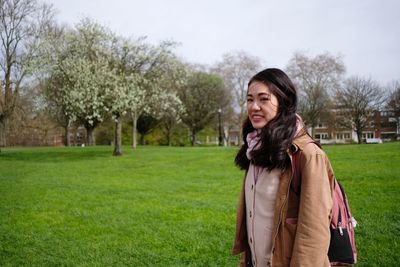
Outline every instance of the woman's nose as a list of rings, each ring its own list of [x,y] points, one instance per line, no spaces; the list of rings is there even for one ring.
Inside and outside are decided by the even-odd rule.
[[[257,101],[255,100],[251,103],[250,108],[252,110],[260,110],[260,107]]]

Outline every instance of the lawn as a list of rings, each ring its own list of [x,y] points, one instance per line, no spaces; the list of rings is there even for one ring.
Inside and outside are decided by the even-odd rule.
[[[237,148],[196,148],[140,147],[136,150],[125,147],[123,157],[112,157],[112,147],[75,148],[6,148],[0,154],[0,266],[236,266],[239,258],[229,255],[234,234],[235,211],[243,175],[232,163]],[[345,145],[324,147],[334,166],[336,174],[344,186],[350,199],[353,214],[359,222],[356,232],[360,266],[398,266],[398,255],[400,239],[400,142],[378,145]]]

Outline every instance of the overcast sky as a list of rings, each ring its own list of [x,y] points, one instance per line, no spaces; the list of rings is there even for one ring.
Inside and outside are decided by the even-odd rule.
[[[52,3],[58,12],[57,19],[61,22],[73,25],[83,17],[90,17],[120,35],[136,37],[147,36],[149,42],[154,43],[164,40],[173,40],[181,44],[176,50],[178,55],[190,62],[210,65],[220,60],[223,54],[237,50],[243,50],[262,59],[264,67],[276,67],[284,69],[295,51],[305,51],[310,56],[326,52],[336,55],[342,54],[347,70],[347,75],[357,75],[375,79],[384,85],[393,80],[400,80],[400,0],[283,0],[277,1],[265,0],[131,0],[46,0],[45,2]]]

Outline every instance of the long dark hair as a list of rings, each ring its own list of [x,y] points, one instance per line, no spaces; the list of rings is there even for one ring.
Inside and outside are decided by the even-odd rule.
[[[289,159],[287,154],[287,150],[291,145],[297,129],[296,124],[297,95],[295,87],[290,79],[282,70],[274,68],[268,68],[258,73],[250,79],[248,86],[255,81],[264,83],[277,98],[279,103],[277,115],[262,128],[260,133],[261,141],[259,148],[252,151],[252,164],[263,167],[269,170],[277,168],[281,169],[282,171],[286,169],[289,163]],[[250,162],[246,155],[248,145],[246,139],[247,134],[255,130],[253,127],[249,118],[244,121],[242,130],[244,143],[237,154],[234,163],[242,169],[248,169]]]

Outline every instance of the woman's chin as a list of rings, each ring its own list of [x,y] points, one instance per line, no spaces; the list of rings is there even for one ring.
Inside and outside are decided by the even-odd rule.
[[[256,122],[252,121],[252,124],[253,128],[258,129],[262,129],[267,123],[265,121],[261,121],[257,122],[256,120]]]

